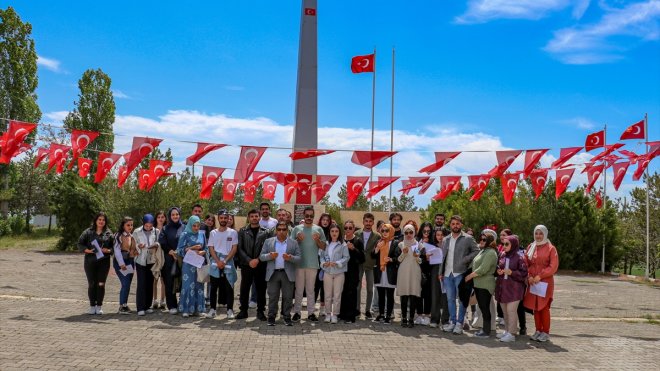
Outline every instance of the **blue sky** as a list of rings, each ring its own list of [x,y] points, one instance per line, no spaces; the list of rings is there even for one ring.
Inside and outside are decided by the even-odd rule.
[[[608,143],[613,143],[623,130],[649,113],[650,139],[659,140],[660,96],[660,0],[632,1],[546,0],[396,1],[318,1],[319,124],[321,148],[368,149],[371,105],[371,74],[351,75],[350,58],[377,49],[376,149],[389,148],[392,46],[396,47],[395,149],[403,152],[395,157],[395,175],[414,176],[419,168],[432,162],[432,151],[554,148],[541,163],[549,164],[558,154],[558,148],[583,145],[586,135],[608,124]],[[78,91],[76,84],[84,69],[100,67],[112,77],[117,106],[116,132],[188,140],[198,138],[219,143],[290,146],[294,107],[300,13],[300,1],[249,1],[189,6],[171,2],[69,2],[21,1],[12,4],[25,21],[31,22],[40,60],[38,98],[46,122],[58,121],[72,107]],[[460,155],[455,164],[433,175],[476,174],[495,166],[495,154]],[[369,170],[350,164],[348,152],[319,158],[320,174],[367,175]],[[257,169],[288,171],[287,151],[269,150]],[[228,148],[204,159],[203,164],[234,167],[238,149]],[[194,146],[165,141],[174,150],[178,163],[195,150]],[[642,183],[633,183],[628,175],[619,195]],[[117,151],[129,149],[127,141],[118,136]],[[389,166],[382,164],[375,173],[385,175]],[[626,148],[641,153],[642,147],[630,143]],[[416,198],[421,206],[427,203],[429,196]],[[522,168],[522,156],[511,169]],[[591,154],[581,154],[578,160],[587,161]],[[575,177],[572,186],[587,180]],[[650,167],[657,170],[657,160]]]

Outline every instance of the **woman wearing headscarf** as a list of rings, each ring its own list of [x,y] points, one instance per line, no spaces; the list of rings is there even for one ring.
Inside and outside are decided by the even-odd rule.
[[[177,314],[177,302],[174,281],[178,273],[177,256],[177,249],[180,236],[185,231],[185,226],[181,221],[180,209],[177,207],[173,207],[168,210],[167,215],[168,222],[160,233],[158,241],[163,251],[165,259],[163,268],[161,272],[165,285],[165,293],[167,305],[170,314]]]
[[[416,308],[416,302],[421,293],[421,270],[420,265],[422,261],[420,257],[420,247],[415,238],[416,231],[414,225],[410,224],[406,224],[403,229],[403,241],[399,242],[398,249],[402,252],[398,257],[399,267],[398,269],[396,291],[401,298],[401,308],[402,316],[401,327],[414,327],[413,318]]]
[[[517,311],[518,305],[522,299],[525,291],[525,282],[527,278],[527,267],[522,256],[518,253],[519,249],[519,242],[518,237],[514,235],[502,237],[502,251],[499,257],[498,263],[496,284],[495,297],[498,303],[502,307],[505,325],[505,330],[503,334],[497,336],[501,342],[511,342],[515,341],[515,333],[517,329],[517,322],[518,318]]]
[[[90,227],[85,230],[81,235],[79,239],[78,246],[79,251],[85,253],[84,262],[84,269],[88,283],[88,295],[90,306],[88,314],[92,315],[96,314],[103,315],[102,307],[105,293],[105,284],[109,272],[114,242],[114,238],[108,226],[108,222],[107,215],[103,212],[99,212],[94,218]]]
[[[147,313],[153,313],[153,309],[150,308],[150,301],[153,296],[153,286],[154,276],[160,276],[160,271],[162,267],[164,258],[162,251],[159,246],[157,240],[158,231],[154,226],[155,218],[150,214],[145,214],[142,219],[142,225],[134,231],[133,235],[136,241],[138,255],[135,260],[137,277],[136,302],[137,311],[138,316],[143,316]]]
[[[344,224],[344,241],[348,249],[349,255],[349,259],[345,275],[344,286],[342,292],[340,311],[338,318],[348,323],[354,323],[359,313],[357,307],[357,303],[359,280],[359,273],[360,265],[365,262],[364,247],[362,239],[355,237],[355,223],[351,220],[347,220]]]
[[[391,324],[394,304],[394,294],[396,287],[397,278],[398,258],[401,252],[397,244],[392,243],[394,236],[394,227],[390,224],[383,224],[381,228],[381,238],[374,250],[371,254],[377,264],[374,267],[374,285],[377,289],[378,293],[378,304],[379,314],[374,321],[378,322],[382,321],[386,324]],[[385,306],[387,300],[387,310]]]
[[[184,318],[197,314],[204,314],[205,307],[204,284],[197,281],[197,267],[194,266],[184,261],[182,268],[182,284],[178,310]],[[188,220],[184,233],[180,236],[177,250],[178,256],[183,257],[191,251],[201,256],[206,256],[206,240],[204,232],[200,230],[201,222],[199,216],[191,216]]]
[[[554,275],[557,271],[559,263],[558,254],[556,248],[548,239],[548,231],[546,227],[542,225],[537,225],[534,230],[534,242],[528,246],[523,257],[528,268],[528,287],[524,297],[524,306],[529,309],[534,311],[534,316],[536,331],[529,339],[541,342],[545,342],[549,340],[550,325],[551,320],[550,313],[550,307],[553,299],[554,283]],[[541,282],[548,286],[545,290],[545,296],[537,295],[531,292],[531,287]]]
[[[485,229],[481,236],[480,251],[471,263],[472,271],[465,279],[467,281],[474,279],[474,290],[478,305],[482,313],[483,322],[482,329],[475,334],[476,337],[485,338],[489,338],[491,331],[491,304],[492,296],[495,290],[495,278],[494,274],[497,267],[498,256],[497,254],[496,233],[489,229]]]
[[[136,241],[132,234],[133,230],[133,219],[129,217],[124,217],[121,222],[114,239],[114,261],[113,266],[117,276],[119,278],[121,286],[119,299],[120,305],[118,313],[123,314],[130,314],[130,310],[128,306],[128,299],[134,271],[134,258],[138,255]]]
[[[417,316],[413,324],[419,324],[427,326],[430,325],[431,310],[432,302],[432,293],[431,289],[432,283],[432,267],[427,258],[425,244],[435,245],[435,237],[432,226],[430,222],[423,222],[421,225],[417,235],[417,240],[419,243],[421,263],[420,265],[422,278],[421,281],[421,294],[417,303],[416,312]]]

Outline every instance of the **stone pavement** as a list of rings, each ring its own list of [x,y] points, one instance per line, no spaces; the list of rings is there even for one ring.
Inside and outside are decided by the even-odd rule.
[[[214,319],[184,318],[160,312],[143,317],[116,315],[119,283],[112,269],[109,277],[104,316],[86,316],[86,283],[80,255],[18,250],[6,250],[0,253],[0,370],[29,369],[252,369],[275,370],[310,369],[450,370],[467,369],[599,369],[642,370],[659,369],[660,359],[660,326],[643,318],[647,316],[660,319],[660,288],[594,276],[562,275],[557,277],[550,343],[540,344],[521,337],[513,344],[501,344],[492,339],[476,339],[469,330],[465,336],[449,335],[428,327],[400,328],[398,320],[391,326],[360,320],[355,324],[300,323],[288,328],[281,323],[272,328],[254,318],[254,310],[247,321],[228,321],[223,313]],[[528,327],[533,328],[533,318],[528,315]],[[134,309],[134,294],[129,301]]]

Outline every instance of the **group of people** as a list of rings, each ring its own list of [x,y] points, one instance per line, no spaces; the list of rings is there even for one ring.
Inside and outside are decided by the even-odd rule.
[[[316,224],[314,208],[305,207],[300,225],[291,223],[291,214],[283,209],[277,210],[276,219],[270,216],[270,204],[264,203],[249,212],[246,225],[237,231],[233,227],[233,215],[223,209],[202,219],[202,206],[195,205],[187,222],[183,222],[180,208],[172,207],[168,213],[144,214],[141,227],[134,229],[131,217],[123,218],[116,233],[110,232],[107,216],[101,212],[96,215],[91,226],[80,236],[79,249],[85,253],[84,266],[88,282],[89,314],[101,314],[107,278],[111,263],[121,284],[119,314],[129,314],[128,298],[133,275],[137,276],[136,306],[138,315],[143,316],[159,308],[184,317],[198,315],[208,318],[216,317],[219,303],[227,307],[227,319],[241,320],[249,317],[249,309],[255,308],[257,318],[274,327],[278,314],[287,327],[302,320],[302,309],[306,306],[306,321],[316,322],[322,319],[328,323],[354,323],[362,316],[367,320],[389,324],[394,320],[395,295],[400,297],[402,327],[423,325],[460,335],[465,329],[481,327],[473,336],[487,338],[495,335],[500,342],[512,342],[526,333],[525,312],[533,312],[536,330],[530,339],[541,342],[549,341],[550,311],[554,288],[553,277],[558,267],[558,253],[548,238],[548,230],[541,224],[534,229],[534,241],[524,249],[518,237],[506,228],[499,235],[492,229],[482,229],[477,239],[464,231],[461,216],[451,216],[447,229],[444,214],[436,214],[433,222],[417,223],[411,220],[404,223],[400,213],[391,213],[388,222],[376,221],[372,213],[364,213],[360,229],[352,219],[337,225],[328,214],[322,214]],[[240,274],[239,312],[234,316],[234,286],[238,279],[238,270]],[[497,323],[503,325],[505,331],[496,334]],[[363,281],[366,292],[366,301],[362,307]],[[466,319],[467,308],[471,309],[471,322]],[[318,317],[316,311],[316,300],[320,301]]]

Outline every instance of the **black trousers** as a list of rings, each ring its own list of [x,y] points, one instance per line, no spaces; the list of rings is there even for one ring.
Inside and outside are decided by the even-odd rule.
[[[136,302],[137,311],[145,311],[151,307],[153,295],[153,285],[154,277],[151,269],[154,264],[149,264],[145,266],[138,264],[136,264],[137,281]]]
[[[449,322],[448,303],[446,293],[442,293],[440,281],[437,278],[440,272],[439,265],[433,265],[429,281],[431,281],[431,322],[438,324],[440,323],[445,324]]]
[[[233,310],[234,292],[233,288],[230,284],[224,274],[218,278],[211,276],[210,279],[210,303],[211,309],[216,309],[220,297],[224,296],[222,301],[227,304],[227,310]]]
[[[324,302],[324,288],[323,281],[320,280],[319,273],[321,272],[321,268],[317,273],[315,282],[314,293],[315,302],[325,303]],[[320,299],[319,297],[320,294]]]
[[[254,281],[257,291],[257,312],[265,312],[266,298],[266,292],[267,284],[265,280],[266,272],[266,265],[260,262],[256,269],[248,266],[241,266],[241,273],[240,298],[240,312],[247,312],[249,308],[248,304],[250,297],[250,288]]]
[[[475,287],[474,290],[478,305],[482,313],[483,320],[483,324],[482,329],[486,334],[490,334],[491,328],[491,320],[490,305],[492,294],[486,289],[481,289]]]
[[[504,318],[503,310],[499,302],[498,301],[496,306],[497,312],[497,317],[502,318]]]
[[[432,305],[431,290],[431,286],[432,282],[431,281],[433,278],[430,272],[427,276],[427,280],[421,287],[421,295],[416,302],[416,314],[430,314]],[[437,276],[435,278],[437,281]]]
[[[176,275],[172,273],[173,266],[176,266],[177,262],[173,257],[168,254],[165,254],[165,257],[163,269],[161,271],[161,276],[163,280],[165,287],[165,294],[167,306],[168,309],[177,309],[177,300],[175,290],[175,279]]]
[[[88,283],[88,295],[90,306],[102,306],[105,293],[105,284],[110,268],[110,257],[103,258],[100,260],[96,260],[95,256],[91,255],[85,256],[84,265],[84,269]]]
[[[384,315],[390,319],[392,316],[394,305],[394,295],[395,289],[393,288],[377,287],[378,296],[378,300],[379,314]],[[387,298],[387,308],[385,312],[385,302]]]
[[[401,296],[401,305],[402,319],[411,319],[415,311],[416,305],[416,303],[418,298],[417,296],[409,295],[403,295],[405,296]],[[410,305],[410,311],[408,312],[408,308]],[[407,314],[410,313],[410,318]]]

